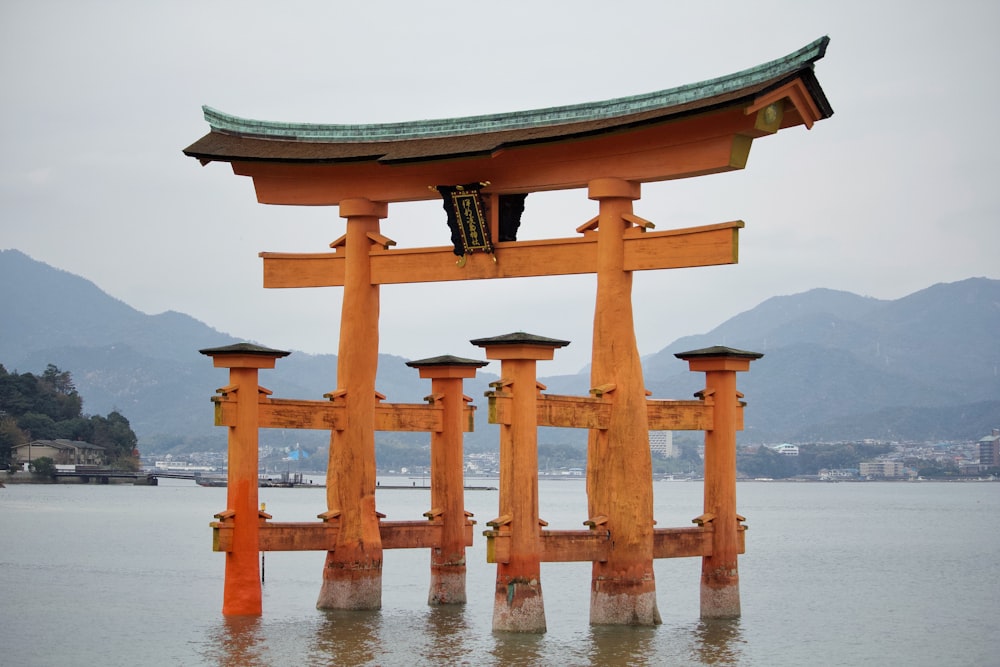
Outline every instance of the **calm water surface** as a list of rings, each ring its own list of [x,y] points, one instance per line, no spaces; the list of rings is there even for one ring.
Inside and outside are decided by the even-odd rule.
[[[456,608],[427,607],[428,554],[421,550],[385,551],[382,610],[373,613],[316,611],[323,553],[267,553],[262,618],[227,620],[221,616],[223,556],[212,552],[209,522],[225,505],[225,489],[200,488],[189,482],[164,480],[159,487],[57,485],[0,488],[0,625],[4,636],[0,665],[523,665],[1000,665],[1000,483],[740,483],[739,510],[748,519],[747,552],[740,560],[743,618],[705,623],[698,618],[699,561],[694,558],[656,561],[657,593],[663,625],[655,628],[589,627],[589,564],[543,564],[542,581],[548,633],[535,637],[491,632],[493,566],[486,563],[481,527],[498,512],[496,491],[467,491],[466,505],[478,522],[475,546],[469,550],[468,605]],[[552,528],[579,528],[587,513],[583,481],[542,481],[540,511]],[[656,517],[660,526],[687,526],[701,511],[701,484],[689,482],[656,482]],[[314,520],[326,501],[321,489],[261,489],[261,498],[276,521]],[[389,520],[420,519],[429,506],[428,490],[379,490],[378,508]]]

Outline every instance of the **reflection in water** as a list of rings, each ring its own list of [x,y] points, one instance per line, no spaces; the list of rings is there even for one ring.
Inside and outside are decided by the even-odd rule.
[[[308,664],[337,665],[362,665],[379,664],[387,642],[390,647],[393,639],[382,637],[383,621],[381,610],[364,611],[324,610],[320,612],[323,616],[313,636],[309,653],[310,660]]]
[[[694,632],[697,643],[694,650],[702,665],[734,665],[738,664],[743,653],[744,640],[741,633],[740,619],[703,619],[698,624]]]
[[[662,659],[658,659],[653,644],[658,628],[646,626],[593,626],[590,630],[588,651],[586,664],[618,667],[662,664]]]
[[[442,665],[478,664],[474,662],[462,662],[463,656],[471,659],[475,657],[476,646],[469,645],[470,629],[466,619],[466,609],[464,605],[440,605],[430,607],[422,634],[426,639],[426,644],[421,652],[422,657]]]
[[[496,665],[505,667],[510,666],[537,666],[554,664],[551,659],[545,659],[545,634],[496,632],[491,634],[494,642],[492,647],[489,651],[493,658],[492,662],[480,664]],[[567,661],[561,664],[572,664]]]
[[[221,619],[219,624],[209,630],[205,656],[210,663],[226,667],[264,666],[272,664],[267,658],[267,648],[262,638],[262,620],[257,616],[234,616]]]

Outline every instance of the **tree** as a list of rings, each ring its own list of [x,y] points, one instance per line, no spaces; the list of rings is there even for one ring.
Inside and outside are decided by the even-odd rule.
[[[36,475],[42,477],[53,477],[55,473],[56,469],[54,460],[49,457],[39,457],[31,462],[31,471]]]
[[[93,444],[101,445],[106,448],[109,464],[117,468],[137,470],[139,463],[136,455],[137,438],[132,430],[128,421],[120,412],[113,411],[106,417],[92,416],[90,420],[92,427],[92,433],[89,441]]]
[[[109,464],[124,469],[138,470],[137,439],[127,419],[118,411],[113,411],[105,417],[82,415],[82,400],[75,387],[70,373],[62,371],[50,363],[42,375],[10,373],[0,364],[0,464],[9,463],[11,447],[33,440],[62,439],[86,441],[105,447]]]
[[[28,441],[24,433],[18,426],[13,417],[5,414],[0,417],[0,466],[9,466],[11,462],[13,448]]]

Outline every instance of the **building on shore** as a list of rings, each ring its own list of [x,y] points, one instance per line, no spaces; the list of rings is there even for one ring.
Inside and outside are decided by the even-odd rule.
[[[12,447],[12,461],[18,465],[23,465],[44,457],[50,458],[57,464],[92,465],[103,465],[105,461],[106,448],[102,446],[83,441],[76,441],[65,439],[56,439],[52,440],[33,440],[28,443]]]

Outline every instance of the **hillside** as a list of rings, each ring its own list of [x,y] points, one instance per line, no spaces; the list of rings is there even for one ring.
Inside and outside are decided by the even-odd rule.
[[[738,382],[748,404],[742,442],[819,441],[866,438],[923,439],[975,439],[1000,423],[1000,281],[978,278],[938,285],[891,302],[825,289],[772,298],[703,334],[685,337],[643,360],[648,387],[656,398],[686,398],[704,386],[701,375],[689,373],[673,353],[719,344],[766,353]],[[71,373],[89,414],[102,414],[117,409],[127,416],[145,451],[222,448],[226,433],[213,426],[210,397],[228,378],[197,350],[240,341],[176,311],[148,316],[105,294],[91,282],[9,250],[0,252],[0,281],[9,288],[0,292],[0,361],[9,371],[40,372],[50,362]],[[316,398],[336,387],[336,356],[295,353],[279,362],[276,369],[262,373],[261,383],[280,397]],[[419,402],[430,387],[399,357],[381,354],[378,387],[391,401]],[[476,432],[466,439],[469,449],[495,449],[496,431],[485,423],[483,393],[496,375],[483,373],[465,389],[480,407]],[[324,444],[326,433],[268,432],[261,439],[275,445]],[[552,393],[586,393],[589,383],[587,375],[541,378]],[[586,434],[545,429],[540,440],[581,444]],[[425,435],[378,434],[380,438],[424,444]]]

